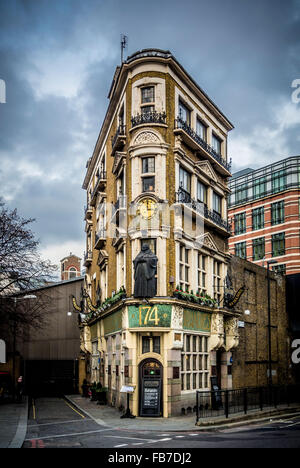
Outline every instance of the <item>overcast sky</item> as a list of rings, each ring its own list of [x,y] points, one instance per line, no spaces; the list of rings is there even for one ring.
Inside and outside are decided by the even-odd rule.
[[[120,62],[120,34],[125,33],[129,38],[126,56],[140,49],[153,47],[170,50],[187,71],[213,100],[235,126],[229,137],[229,155],[233,160],[233,171],[248,167],[254,168],[300,153],[300,104],[292,101],[292,82],[300,77],[300,0],[151,0],[0,0],[0,78],[6,82],[6,104],[0,103],[0,178],[1,194],[10,207],[16,207],[22,216],[37,218],[33,229],[40,241],[43,255],[56,263],[71,251],[82,257],[85,244],[83,213],[85,194],[81,187],[85,173],[86,160],[91,156],[108,103],[107,97],[115,68]]]

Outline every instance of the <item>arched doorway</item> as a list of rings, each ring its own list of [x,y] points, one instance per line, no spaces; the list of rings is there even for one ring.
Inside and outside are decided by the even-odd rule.
[[[139,407],[139,415],[142,416],[157,417],[162,416],[162,398],[163,376],[163,368],[160,362],[155,359],[149,358],[141,362],[139,368],[139,380],[140,384],[139,391],[140,398]]]

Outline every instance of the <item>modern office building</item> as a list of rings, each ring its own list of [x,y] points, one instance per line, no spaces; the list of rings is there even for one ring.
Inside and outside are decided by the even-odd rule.
[[[229,218],[232,228],[232,236],[229,240],[229,253],[263,266],[269,259],[276,260],[277,264],[273,266],[274,270],[288,275],[300,273],[300,156],[291,157],[256,170],[247,169],[234,174],[230,182],[231,194],[229,204]]]
[[[227,199],[229,192],[227,181],[231,174],[227,156],[227,136],[233,125],[168,50],[146,49],[133,54],[116,69],[109,95],[109,105],[92,156],[88,161],[83,186],[87,193],[85,213],[87,244],[84,264],[86,268],[81,327],[81,350],[86,353],[87,364],[79,380],[100,381],[108,390],[109,403],[118,407],[126,406],[126,395],[121,391],[124,386],[131,386],[130,407],[134,415],[169,417],[195,406],[195,389],[211,389],[211,376],[217,376],[222,388],[231,388],[232,378],[229,371],[231,352],[238,344],[238,316],[233,307],[224,303],[225,281],[229,259],[228,244],[230,227],[227,221]],[[149,267],[144,286],[138,272],[145,251]]]

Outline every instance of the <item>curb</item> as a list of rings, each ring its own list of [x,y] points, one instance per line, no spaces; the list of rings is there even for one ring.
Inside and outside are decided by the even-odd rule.
[[[247,425],[252,425],[261,422],[268,421],[271,417],[273,420],[283,418],[281,417],[293,415],[295,416],[300,415],[300,406],[295,408],[287,408],[265,412],[263,417],[258,417],[261,415],[257,413],[250,415],[237,417],[236,419],[228,420],[222,424],[218,424],[217,422],[211,422],[206,425],[200,426],[196,424],[188,429],[177,429],[169,427],[162,427],[153,429],[146,426],[146,421],[144,428],[139,428],[142,430],[146,430],[150,432],[158,431],[165,432],[167,431],[180,433],[197,431],[198,432],[215,432],[219,430],[230,428],[241,427]],[[106,424],[102,419],[97,419],[76,403],[72,399],[65,395],[63,396],[73,405],[92,419],[99,425],[109,427],[113,429],[122,429],[118,423],[112,425]]]
[[[90,418],[95,421],[98,425],[106,427],[111,427],[102,420],[100,419],[98,419],[91,415],[91,414],[81,407],[76,403],[69,397],[66,395],[64,395],[64,398],[68,401],[75,407],[80,411],[87,415]]]
[[[16,432],[14,437],[11,442],[8,446],[8,448],[21,448],[24,442],[27,430],[28,412],[28,398],[29,397],[25,396],[26,402],[25,400],[25,405],[21,412]]]
[[[252,415],[247,419],[242,420],[238,420],[231,422],[227,422],[223,424],[218,425],[213,423],[201,426],[198,426],[198,431],[203,432],[212,432],[224,429],[234,428],[252,425],[256,424],[260,422],[269,421],[270,419],[275,420],[280,419],[286,416],[300,416],[300,407],[288,410],[288,408],[272,412],[266,413],[269,414],[263,417],[255,419],[259,414]]]

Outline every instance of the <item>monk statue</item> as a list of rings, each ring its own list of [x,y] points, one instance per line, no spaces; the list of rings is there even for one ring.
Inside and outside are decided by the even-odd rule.
[[[156,276],[158,259],[156,255],[152,252],[148,245],[143,245],[141,251],[133,261],[134,267],[134,278],[135,282],[134,287],[134,297],[141,298],[153,297],[157,294]]]

